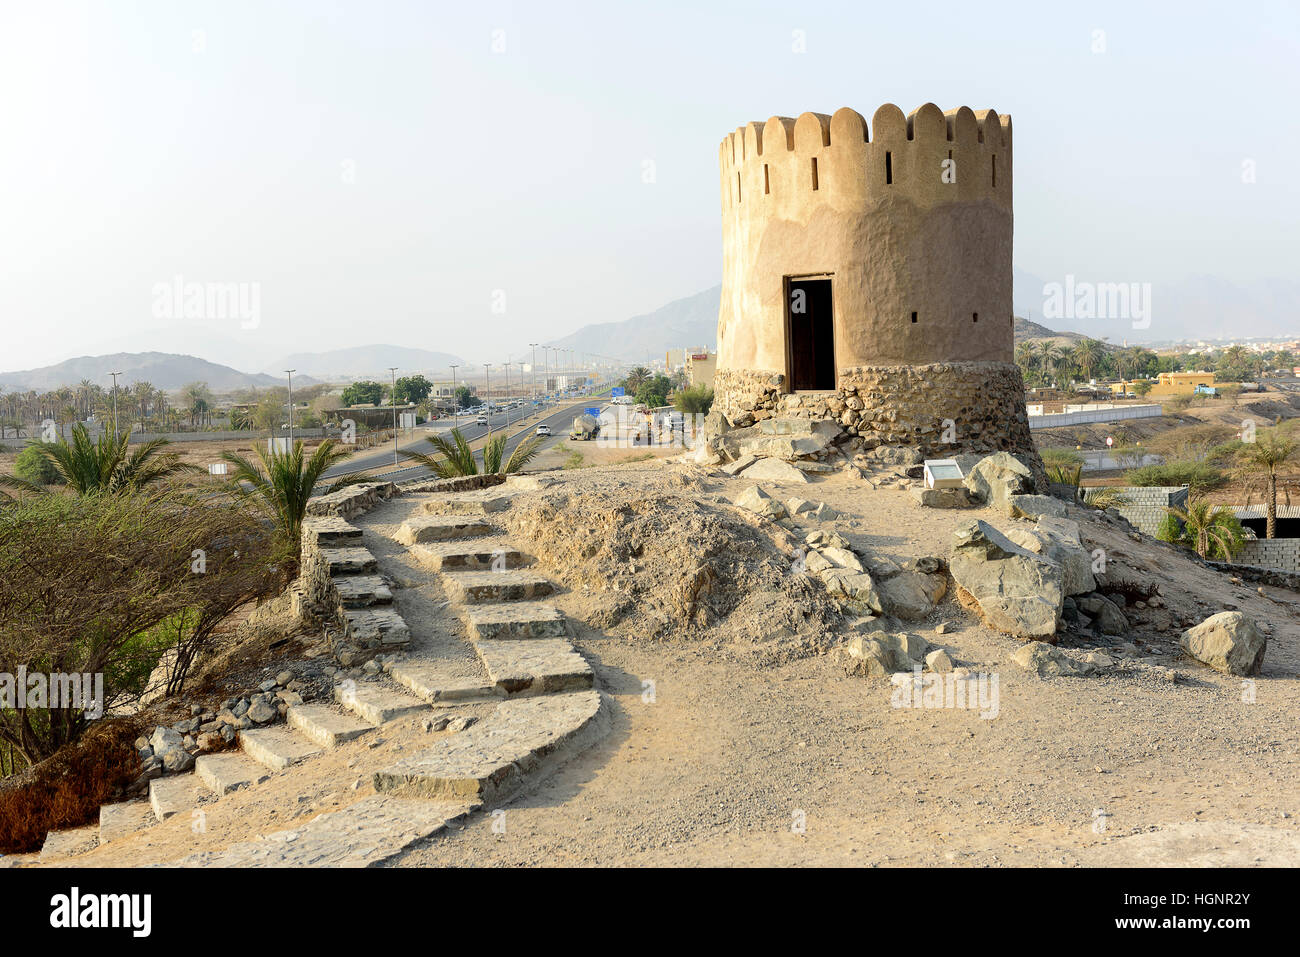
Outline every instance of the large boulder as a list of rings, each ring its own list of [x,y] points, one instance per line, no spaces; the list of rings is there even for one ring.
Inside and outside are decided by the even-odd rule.
[[[976,602],[985,621],[989,626],[1008,634],[1024,638],[1049,638],[1055,634],[1063,606],[1064,595],[1062,566],[1017,544],[986,522],[974,521],[959,527],[956,532],[950,567],[952,577]]]
[[[762,458],[744,470],[744,477],[749,480],[768,481],[779,483],[787,483],[806,484],[809,480],[804,472],[782,459],[770,458]]]
[[[1266,639],[1253,621],[1237,610],[1214,615],[1184,632],[1181,639],[1181,646],[1187,654],[1212,668],[1231,675],[1250,676],[1260,674],[1266,647]]]
[[[1008,514],[1014,518],[1022,518],[1034,521],[1046,515],[1064,519],[1067,513],[1065,503],[1053,496],[1034,494],[1010,494],[1007,499]]]
[[[925,657],[933,648],[925,639],[904,633],[889,634],[883,631],[876,631],[852,639],[841,649],[845,657],[845,669],[848,674],[881,677],[900,672],[910,672],[917,667],[925,667]]]
[[[1122,635],[1129,631],[1130,625],[1122,610],[1110,599],[1099,593],[1093,593],[1076,599],[1076,603],[1080,609],[1091,617],[1098,630],[1107,635]]]
[[[1010,511],[1010,496],[1033,493],[1034,481],[1031,470],[1009,452],[998,452],[981,459],[966,475],[963,481],[965,486],[976,499],[1004,511]]]
[[[1045,515],[1031,528],[1018,525],[1007,530],[1006,536],[1017,544],[1062,566],[1063,572],[1063,587],[1066,595],[1090,594],[1098,587],[1092,571],[1092,559],[1081,543],[1078,523],[1070,519],[1049,517]]]

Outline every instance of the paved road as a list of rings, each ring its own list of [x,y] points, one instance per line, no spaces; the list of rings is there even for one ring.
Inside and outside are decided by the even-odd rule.
[[[505,430],[512,436],[506,443],[505,456],[506,460],[520,442],[534,433],[538,425],[545,424],[551,427],[555,437],[543,443],[544,448],[562,440],[568,434],[573,418],[589,407],[603,407],[608,400],[598,397],[589,397],[575,401],[572,405],[559,404],[548,416],[530,424],[524,432],[519,424],[519,410],[511,412],[509,426],[505,412],[490,416],[491,432]],[[322,478],[329,479],[353,472],[389,467],[393,464],[392,445],[387,445],[354,456],[326,472]],[[425,438],[431,433],[448,431],[452,426],[452,421],[439,419],[437,430],[417,429],[413,438],[399,443],[399,447],[430,453],[431,447]],[[383,474],[380,478],[400,481],[433,477],[431,472],[422,466],[412,465]],[[471,442],[488,434],[490,428],[474,424],[474,415],[467,419],[462,417],[459,428],[466,440]],[[482,449],[476,451],[476,459],[482,464]]]

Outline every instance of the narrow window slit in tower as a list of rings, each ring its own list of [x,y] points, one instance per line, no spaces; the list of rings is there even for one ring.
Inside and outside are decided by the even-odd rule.
[[[739,204],[742,200],[741,181],[741,175],[739,170],[736,175],[737,185],[737,201]]]
[[[992,187],[996,189],[997,183],[997,175],[996,154],[992,154]]]
[[[818,166],[818,161],[816,157],[811,158],[811,178],[812,190],[816,191],[819,189]]]
[[[911,313],[911,323],[917,323],[918,319],[918,313],[915,311]]]
[[[768,164],[764,164],[763,168],[764,174],[764,194],[770,194],[770,190],[769,171]]]
[[[972,315],[973,322],[976,323],[978,322],[978,312],[973,312]]]
[[[892,152],[887,151],[885,155],[885,162],[886,184],[892,184]]]

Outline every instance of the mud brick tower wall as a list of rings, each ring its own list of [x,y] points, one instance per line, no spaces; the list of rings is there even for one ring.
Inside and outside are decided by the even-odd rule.
[[[1021,375],[1013,360],[1012,247],[1012,128],[1009,116],[962,107],[947,113],[928,103],[908,116],[888,103],[877,110],[869,123],[853,109],[750,123],[723,139],[720,150],[724,279],[719,319],[715,406],[739,427],[773,415],[836,419],[867,446],[918,445],[928,454],[1003,450],[1035,454],[1026,416]]]

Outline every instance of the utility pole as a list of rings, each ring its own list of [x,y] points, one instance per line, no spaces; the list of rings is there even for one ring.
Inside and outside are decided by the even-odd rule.
[[[453,430],[458,429],[458,423],[459,401],[456,374],[456,370],[459,366],[453,363],[450,367],[453,374]]]
[[[290,449],[292,449],[293,439],[293,410],[292,387],[292,374],[297,370],[292,369],[285,370],[288,375],[288,408],[289,412],[288,427],[288,434]]]
[[[395,372],[397,367],[391,367],[389,369],[392,379],[392,391],[390,395],[392,408],[394,439],[394,465],[399,464],[398,447],[397,413],[396,408]]]
[[[511,425],[510,402],[510,398],[509,373],[510,361],[508,358],[504,365],[506,380],[505,388],[506,392],[505,400],[507,417],[507,428]]]
[[[484,363],[485,373],[485,398],[488,408],[487,418],[488,422],[488,434],[490,437],[492,430],[492,414],[490,398],[490,363]]]
[[[109,372],[113,379],[113,437],[116,442],[118,435],[118,397],[117,376],[124,374],[120,372]]]

